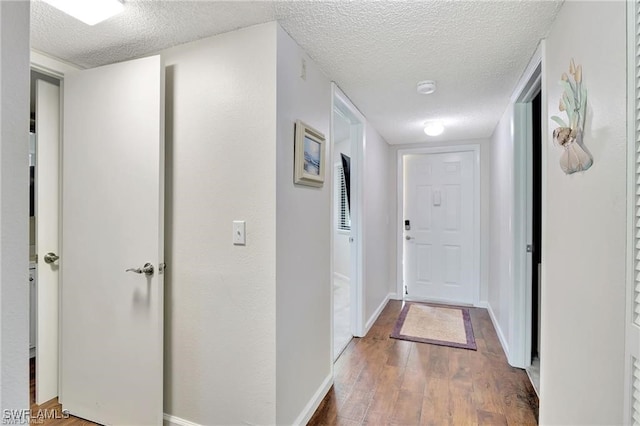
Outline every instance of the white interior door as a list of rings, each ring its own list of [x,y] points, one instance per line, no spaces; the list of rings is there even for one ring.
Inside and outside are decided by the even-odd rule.
[[[475,288],[477,281],[474,259],[474,155],[471,151],[437,154],[413,154],[404,157],[405,180],[404,185],[404,278],[408,298],[421,299],[458,303],[474,303]]]
[[[160,56],[148,58],[67,74],[64,83],[64,110],[62,223],[61,368],[60,398],[63,408],[80,417],[104,424],[162,425],[163,399],[163,263],[164,89],[164,74]],[[151,275],[141,271],[147,262],[155,269]]]
[[[37,311],[36,316],[36,403],[41,404],[58,396],[58,352],[59,264],[54,259],[59,253],[59,188],[60,90],[59,86],[37,79],[36,84],[36,213],[36,247],[38,262],[36,272]]]

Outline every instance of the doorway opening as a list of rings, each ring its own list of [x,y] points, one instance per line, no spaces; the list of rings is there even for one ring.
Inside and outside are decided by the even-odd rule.
[[[57,257],[59,253],[59,158],[61,79],[36,70],[31,70],[30,81],[30,111],[29,166],[30,176],[29,199],[29,284],[30,404],[42,404],[58,396],[58,366],[59,294]]]
[[[364,135],[365,119],[339,88],[333,83],[331,155],[332,177],[332,259],[331,266],[332,304],[332,356],[334,361],[339,357],[354,336],[364,336],[362,274],[362,195],[361,190],[362,166],[365,144]]]
[[[156,56],[79,71],[46,57],[35,54],[31,57],[33,70],[57,80],[57,86],[44,78],[36,79],[35,119],[36,161],[34,189],[37,291],[35,378],[35,408],[60,410],[60,403],[70,415],[94,420],[102,424],[158,424],[162,423],[163,373],[162,361],[164,304],[163,163],[164,159],[163,94],[164,77],[160,57]],[[60,149],[61,143],[63,86],[64,90],[64,151]],[[126,382],[127,392],[114,392],[112,387]],[[64,286],[58,286],[58,273],[64,273]],[[64,192],[61,183],[61,164],[64,168]],[[118,217],[128,217],[127,221],[112,220]],[[138,210],[124,212],[125,207]]]
[[[333,146],[332,153],[333,179],[333,195],[332,200],[333,214],[333,307],[334,323],[333,327],[334,337],[334,359],[337,359],[353,337],[351,311],[351,215],[350,211],[351,179],[351,161],[353,144],[351,122],[337,107],[333,109]]]
[[[539,92],[531,102],[532,130],[532,145],[531,154],[532,172],[531,187],[532,191],[531,200],[531,248],[532,262],[530,287],[531,285],[531,317],[531,365],[528,370],[533,385],[539,395],[540,371],[540,330],[541,312],[540,308],[541,292],[541,270],[542,236],[541,224],[542,212],[541,202],[542,180],[542,137],[541,92]]]
[[[538,380],[539,362],[531,368],[535,356],[539,351],[541,304],[540,294],[541,274],[541,249],[543,245],[542,226],[543,173],[542,138],[546,128],[542,118],[545,111],[545,94],[542,90],[541,78],[544,41],[542,41],[519,83],[512,99],[514,103],[513,134],[513,176],[514,180],[513,227],[513,290],[510,295],[510,315],[509,328],[510,340],[508,357],[510,365],[528,370],[535,388]]]
[[[34,71],[57,78],[58,86],[40,78],[36,80],[35,123],[36,134],[35,215],[37,290],[35,378],[35,409],[66,410],[70,415],[93,420],[101,424],[162,424],[163,376],[162,372],[164,271],[163,216],[164,168],[163,88],[164,78],[160,57],[156,56],[80,71],[33,52],[32,65]],[[126,383],[127,392],[112,391],[118,383]],[[64,275],[64,286],[58,286],[58,268]],[[64,150],[60,150],[63,115],[64,119]],[[42,239],[55,230],[55,236],[49,244]],[[64,168],[64,192],[61,183],[61,164]],[[106,260],[95,253],[109,253]],[[55,166],[56,176],[46,172]],[[112,220],[126,215],[127,221]],[[64,91],[64,115],[61,101]],[[47,333],[38,331],[46,325]],[[138,210],[124,212],[125,207]],[[134,98],[136,102],[122,102]]]

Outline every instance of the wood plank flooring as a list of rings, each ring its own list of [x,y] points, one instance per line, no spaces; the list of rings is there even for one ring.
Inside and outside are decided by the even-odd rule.
[[[36,384],[35,377],[35,358],[30,358],[30,396],[31,420],[30,424],[34,425],[59,426],[97,426],[97,424],[77,417],[63,415],[61,406],[56,398],[39,405],[35,404],[35,388]]]
[[[474,351],[396,340],[389,337],[403,303],[391,300],[366,337],[353,340],[336,363],[334,385],[317,410],[309,424],[314,425],[536,425],[538,413],[538,400],[524,370],[509,367],[487,312],[483,309],[470,309],[471,317],[478,350]],[[35,369],[32,362],[31,389],[31,409],[35,412],[40,409],[55,410],[60,414],[61,408],[56,398],[40,406],[35,404]],[[32,424],[67,426],[87,426],[95,424],[75,417],[64,419],[33,420]]]
[[[352,340],[336,363],[334,384],[310,421],[310,425],[536,425],[538,416],[538,399],[525,371],[509,366],[487,311],[476,307],[470,309],[473,328],[478,350],[473,351],[398,340],[389,338],[402,306],[401,301],[390,301],[366,337]]]

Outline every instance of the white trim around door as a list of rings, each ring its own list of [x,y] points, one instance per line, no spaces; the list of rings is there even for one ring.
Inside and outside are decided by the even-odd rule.
[[[400,149],[397,153],[397,219],[396,228],[397,256],[396,266],[397,288],[397,294],[404,299],[403,254],[403,216],[404,194],[404,164],[403,159],[405,155],[426,154],[436,154],[460,152],[473,152],[474,156],[474,169],[473,176],[474,182],[473,195],[474,193],[473,214],[473,282],[473,302],[475,306],[478,306],[480,299],[480,186],[480,144],[465,145],[437,147],[425,147]]]
[[[351,230],[350,230],[352,242],[350,265],[351,309],[351,326],[353,336],[360,337],[365,335],[364,302],[364,279],[363,275],[364,267],[364,215],[363,210],[364,202],[363,189],[364,169],[366,149],[366,119],[362,114],[336,84],[332,82],[331,125],[333,130],[333,109],[337,108],[346,117],[352,121],[353,138],[358,142],[352,144],[351,161]],[[331,302],[331,340],[332,344],[331,353],[331,362],[333,366],[333,307],[333,296]],[[333,154],[334,143],[332,134],[329,146],[329,157],[332,158]],[[333,200],[333,181],[334,177],[333,168],[329,168],[331,179],[331,196]],[[330,245],[334,247],[333,225],[332,223]],[[334,272],[333,256],[331,256],[331,278]],[[333,222],[333,213],[330,218]]]
[[[528,368],[531,364],[532,320],[532,307],[533,299],[531,282],[532,278],[532,256],[526,246],[532,244],[532,205],[533,201],[532,167],[532,143],[531,102],[541,90],[544,47],[544,39],[534,54],[515,90],[511,100],[514,104],[513,136],[514,140],[513,159],[514,164],[513,175],[514,182],[513,203],[513,269],[514,284],[509,303],[509,330],[507,338],[509,343],[508,360],[510,365],[520,368]],[[542,274],[544,274],[544,239],[545,233],[544,204],[546,199],[545,188],[545,154],[546,146],[542,143],[542,183],[541,188],[542,216]],[[546,93],[542,92],[541,103],[542,117],[546,117]],[[542,119],[541,135],[547,135],[546,120]]]

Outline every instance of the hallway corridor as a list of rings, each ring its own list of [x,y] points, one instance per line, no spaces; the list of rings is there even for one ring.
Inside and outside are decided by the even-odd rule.
[[[353,340],[335,364],[335,380],[334,385],[310,421],[309,425],[381,425],[385,424],[406,425],[501,425],[537,424],[538,400],[525,371],[509,366],[487,311],[479,308],[470,308],[472,323],[478,350],[474,351],[396,340],[389,337],[402,306],[401,301],[390,301],[366,337]]]

